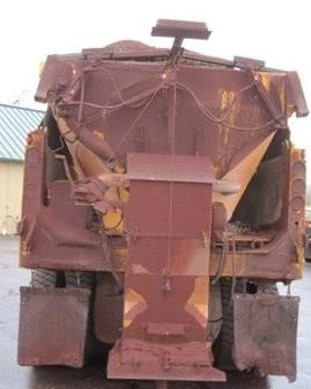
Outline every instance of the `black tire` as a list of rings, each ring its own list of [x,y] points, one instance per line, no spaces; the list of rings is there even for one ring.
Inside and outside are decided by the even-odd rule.
[[[65,275],[65,279],[66,287],[75,287],[88,288],[93,289],[95,286],[95,274],[91,272],[66,272]]]
[[[222,328],[214,346],[214,351],[216,359],[216,365],[220,368],[224,370],[233,371],[237,369],[233,361],[232,355],[233,347],[233,336],[234,332],[233,325],[233,314],[232,291],[232,278],[221,278],[220,280],[222,299],[223,321]],[[245,292],[245,286],[244,282],[240,280],[236,280],[234,291],[236,293],[241,293]]]
[[[95,365],[100,364],[101,366],[106,365],[107,360],[110,349],[110,345],[106,345],[96,338],[94,331],[94,305],[96,282],[96,277],[95,273],[91,272],[65,272],[65,280],[66,288],[87,288],[92,290],[89,312],[86,339],[84,362],[87,365]]]
[[[308,245],[305,249],[305,262],[310,263],[311,261],[311,247],[309,247],[309,243]]]
[[[207,340],[213,343],[218,337],[222,327],[223,317],[223,312],[221,294],[221,286],[219,280],[215,284],[211,283],[209,294],[209,304],[208,325]]]
[[[43,270],[32,270],[31,273],[31,280],[30,285],[35,288],[52,287],[50,288],[56,287],[57,283],[57,274],[55,271]]]

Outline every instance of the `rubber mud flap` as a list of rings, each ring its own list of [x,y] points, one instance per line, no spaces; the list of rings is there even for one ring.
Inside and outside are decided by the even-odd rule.
[[[85,346],[88,320],[89,302],[91,291],[85,288],[43,288],[21,287],[21,301],[18,354],[18,364],[23,365],[37,366],[44,365],[65,365],[73,367],[82,367],[84,362]]]
[[[254,367],[263,375],[286,375],[290,381],[296,380],[296,344],[299,297],[293,296],[281,296],[270,294],[259,293],[255,295],[245,294],[235,294],[233,298],[234,322],[234,333],[233,358],[236,365],[240,370],[248,370]]]

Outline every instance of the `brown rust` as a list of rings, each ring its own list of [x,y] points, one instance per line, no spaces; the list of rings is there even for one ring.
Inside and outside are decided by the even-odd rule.
[[[290,282],[302,276],[305,196],[305,155],[291,145],[287,119],[295,112],[297,116],[305,116],[308,111],[297,74],[268,68],[263,61],[240,57],[228,61],[190,52],[180,47],[184,38],[209,38],[210,33],[204,23],[162,21],[152,30],[155,35],[174,37],[172,50],[150,47],[139,42],[122,41],[97,49],[84,49],[81,54],[48,56],[36,94],[37,101],[47,102],[49,107],[43,126],[30,135],[26,151],[20,259],[21,265],[33,269],[49,269],[66,279],[67,272],[85,271],[95,273],[90,306],[95,336],[101,341],[116,343],[109,357],[108,372],[109,377],[163,380],[224,380],[226,375],[215,366],[212,346],[221,328],[226,328],[225,318],[221,316],[226,294],[220,287],[224,277],[230,277],[235,305],[247,317],[261,312],[266,298],[249,285],[281,281]],[[257,344],[255,348],[268,361],[263,367],[262,359],[250,359],[251,348],[240,333],[244,328],[240,315],[236,320],[235,356],[238,369],[257,367],[264,373],[286,374],[291,380],[295,374],[295,325],[284,324],[289,335],[284,341],[272,339],[269,345]],[[63,293],[60,315],[65,315],[65,307],[70,305],[68,288],[62,287],[50,292],[24,292],[34,296],[29,303],[30,314],[36,307],[36,299],[55,298],[55,307]],[[35,359],[22,336],[20,344],[21,363],[32,363]],[[275,321],[282,321],[285,303],[282,297],[273,296]],[[283,353],[276,367],[272,360],[278,346],[288,347],[288,360]],[[42,320],[28,317],[27,306],[23,311],[21,329],[25,329],[24,320],[30,322],[30,330]],[[266,320],[263,327],[264,337],[273,332],[272,323]],[[297,317],[297,300],[288,298],[293,317]],[[234,296],[234,285],[246,285],[243,295]],[[86,327],[81,321],[78,343],[84,340]],[[41,345],[46,361],[54,362]],[[251,343],[256,335],[255,329],[247,338]],[[238,298],[248,303],[242,307],[237,303]]]
[[[108,365],[109,374],[111,378],[119,378],[138,379],[176,381],[185,380],[185,376],[188,381],[225,381],[225,373],[213,367],[211,349],[197,342],[192,342],[182,345],[169,345],[133,340],[125,340],[122,344],[118,341],[110,354]]]
[[[136,371],[136,377],[154,379],[161,376],[167,380],[176,379],[195,379],[190,376],[199,377],[208,376],[210,380],[224,379],[225,375],[212,367],[213,359],[206,351],[211,349],[211,344],[206,342],[208,315],[209,282],[208,267],[208,248],[210,239],[210,208],[212,184],[214,175],[209,167],[210,159],[191,156],[185,157],[170,155],[129,154],[127,166],[130,183],[130,196],[126,216],[126,224],[129,236],[129,258],[130,264],[125,271],[124,326],[121,346],[116,345],[112,353],[108,367],[108,377],[117,377],[132,378],[133,370],[132,361],[138,349],[143,358],[139,360],[135,357],[135,364],[144,366],[142,371]],[[184,349],[186,355],[196,355],[191,363],[180,355]],[[186,252],[185,261],[181,261],[180,248],[181,244]],[[196,254],[200,263],[195,266],[193,258]],[[180,366],[189,367],[183,371]],[[186,245],[187,240],[193,243]],[[155,347],[150,345],[155,341]]]
[[[90,290],[86,289],[69,288],[65,289],[21,287],[21,303],[19,335],[19,343],[18,362],[22,365],[31,365],[35,366],[46,365],[65,365],[75,367],[82,367],[84,363],[84,359],[89,307]]]
[[[295,296],[279,296],[272,294],[263,294],[265,293],[254,296],[236,294],[233,299],[234,315],[234,349],[233,354],[235,362],[239,369],[246,370],[255,366],[261,374],[286,375],[290,381],[296,380],[296,338],[299,297]]]

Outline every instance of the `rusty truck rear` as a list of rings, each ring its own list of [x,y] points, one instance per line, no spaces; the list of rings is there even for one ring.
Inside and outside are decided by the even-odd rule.
[[[85,358],[110,347],[107,369],[108,378],[155,380],[161,388],[170,380],[209,381],[225,381],[227,369],[257,370],[262,374],[284,375],[294,381],[296,374],[296,339],[299,297],[278,295],[276,282],[290,283],[301,277],[304,252],[305,167],[304,153],[291,144],[288,118],[294,113],[299,117],[307,115],[308,111],[297,73],[266,68],[262,61],[239,57],[231,61],[201,55],[182,48],[183,39],[207,39],[210,34],[205,24],[160,20],[152,31],[153,35],[175,38],[171,49],[154,48],[135,41],[121,41],[99,49],[87,49],[76,55],[52,55],[47,58],[36,94],[36,100],[49,104],[41,126],[28,136],[25,160],[23,214],[21,223],[20,265],[32,270],[32,286],[21,288],[21,307],[18,361],[23,365],[67,365],[82,368]]]

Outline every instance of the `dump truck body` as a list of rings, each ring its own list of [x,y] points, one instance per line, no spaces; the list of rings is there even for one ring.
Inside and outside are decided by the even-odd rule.
[[[293,380],[296,374],[296,337],[299,296],[278,296],[276,282],[290,283],[301,277],[304,251],[305,167],[304,153],[291,144],[287,118],[292,115],[305,116],[308,112],[297,73],[267,69],[263,62],[240,57],[228,61],[205,56],[184,50],[180,45],[184,38],[207,38],[210,34],[203,23],[160,21],[153,31],[154,35],[175,37],[172,50],[154,48],[138,42],[121,41],[101,49],[87,49],[76,55],[54,55],[47,58],[35,98],[49,105],[43,124],[29,135],[25,160],[23,215],[20,225],[21,240],[20,265],[33,270],[33,287],[22,287],[19,350],[19,364],[61,364],[82,367],[89,337],[113,346],[108,359],[108,377],[162,381],[179,380],[224,381],[226,377],[224,369],[234,367],[242,370],[256,368],[263,374],[281,374]],[[48,287],[35,280],[49,277]]]

